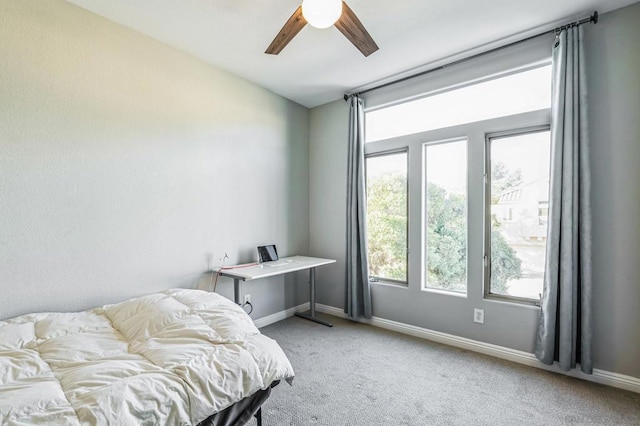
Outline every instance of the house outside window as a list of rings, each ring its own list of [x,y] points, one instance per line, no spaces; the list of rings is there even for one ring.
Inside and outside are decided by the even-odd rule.
[[[487,191],[490,195],[486,199],[490,213],[487,219],[486,228],[490,229],[491,235],[487,252],[489,263],[486,294],[492,296],[537,300],[542,292],[546,250],[549,181],[550,146],[550,133],[547,127],[539,129],[526,129],[515,132],[487,136],[487,143]],[[505,221],[505,209],[509,211],[509,219]]]

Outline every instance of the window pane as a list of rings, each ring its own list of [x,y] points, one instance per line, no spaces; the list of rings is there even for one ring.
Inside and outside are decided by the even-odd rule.
[[[434,145],[427,145],[425,149],[426,185],[426,287],[466,293],[467,281],[467,153],[466,139]]]
[[[550,147],[550,131],[545,131],[490,140],[491,184],[490,192],[491,214],[491,293],[538,300],[542,292],[546,245],[549,183]]]
[[[366,157],[367,214],[369,265],[371,277],[396,281],[407,282],[407,251],[408,199],[407,152]]]
[[[551,88],[551,66],[542,67],[460,88],[366,113],[366,138],[368,142],[467,123],[542,109],[550,108]]]

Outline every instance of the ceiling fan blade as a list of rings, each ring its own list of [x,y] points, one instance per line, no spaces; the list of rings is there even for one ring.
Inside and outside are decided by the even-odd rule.
[[[282,28],[266,50],[264,53],[276,55],[280,53],[284,48],[298,33],[307,23],[302,14],[302,6],[299,6]]]
[[[379,48],[359,19],[347,4],[343,0],[343,10],[341,16],[335,25],[345,37],[351,41],[354,46],[360,50],[362,54],[366,57],[378,50]]]

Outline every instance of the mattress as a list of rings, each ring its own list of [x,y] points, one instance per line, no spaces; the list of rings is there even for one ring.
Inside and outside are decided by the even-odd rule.
[[[217,294],[196,290],[175,289],[77,313],[42,313],[25,315],[0,322],[0,423],[10,425],[59,424],[103,424],[114,425],[147,424],[196,425],[204,420],[280,380],[292,381],[294,374],[293,368],[277,343],[260,333],[246,313],[234,303]]]

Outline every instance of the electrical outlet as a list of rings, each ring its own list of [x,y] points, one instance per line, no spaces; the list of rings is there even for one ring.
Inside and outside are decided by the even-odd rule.
[[[483,324],[484,322],[484,310],[482,309],[474,309],[474,322],[477,323]]]
[[[245,294],[244,297],[244,304],[251,303],[251,295],[249,294]]]

